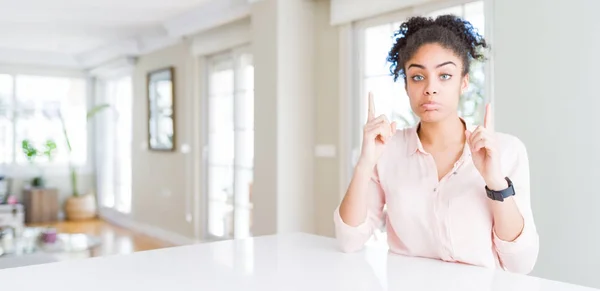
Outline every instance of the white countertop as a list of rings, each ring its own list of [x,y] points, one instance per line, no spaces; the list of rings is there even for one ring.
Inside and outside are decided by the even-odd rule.
[[[527,276],[434,260],[404,257],[387,253],[386,249],[368,247],[362,252],[347,254],[339,252],[333,239],[304,234],[283,235],[259,237],[242,240],[207,243],[141,252],[128,255],[112,256],[62,262],[0,270],[0,290],[51,290],[72,291],[173,290],[181,291],[190,290],[362,290],[376,291],[381,290],[474,290],[581,291],[594,289]]]

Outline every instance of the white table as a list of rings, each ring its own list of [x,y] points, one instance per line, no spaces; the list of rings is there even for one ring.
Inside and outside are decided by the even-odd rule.
[[[362,252],[347,254],[339,252],[333,239],[303,234],[283,235],[258,237],[244,240],[215,242],[141,252],[125,255],[103,257],[0,270],[0,285],[2,290],[38,290],[59,289],[63,291],[96,290],[100,291],[142,290],[146,291],[163,290],[303,290],[372,290],[475,290],[580,291],[593,289],[516,274],[426,259],[404,257],[388,253],[384,248],[367,248]]]

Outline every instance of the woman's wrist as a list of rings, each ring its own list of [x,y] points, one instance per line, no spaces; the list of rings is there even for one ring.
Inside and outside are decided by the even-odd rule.
[[[359,159],[359,160],[355,166],[355,171],[357,172],[368,173],[369,175],[373,172],[374,166],[375,168],[376,163],[367,161],[362,159]]]
[[[490,179],[486,179],[486,184],[489,189],[495,191],[500,191],[507,188],[508,187],[508,183],[504,177],[496,176],[495,177]]]

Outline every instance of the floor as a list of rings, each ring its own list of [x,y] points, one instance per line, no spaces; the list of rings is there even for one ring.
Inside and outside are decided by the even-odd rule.
[[[58,232],[67,233],[84,233],[97,236],[101,239],[101,245],[93,249],[91,253],[92,257],[119,254],[126,254],[134,252],[170,247],[174,246],[172,244],[111,224],[99,219],[83,221],[69,221],[41,224],[33,224],[27,226],[42,227],[50,227],[55,228]]]

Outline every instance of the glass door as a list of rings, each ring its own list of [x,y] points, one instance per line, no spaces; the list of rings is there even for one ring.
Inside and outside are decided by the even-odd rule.
[[[97,116],[98,122],[98,136],[97,147],[98,162],[97,167],[98,189],[101,207],[115,210],[128,215],[131,211],[132,195],[132,116],[133,111],[132,104],[133,99],[132,80],[129,75],[121,78],[97,81],[99,88],[97,93],[98,104],[110,104],[110,109]]]
[[[208,62],[208,135],[206,178],[207,184],[207,235],[210,240],[247,237],[251,235],[252,213],[251,192],[253,176],[254,132],[254,100],[253,79],[254,69],[252,63],[252,56],[245,47],[209,57]]]

